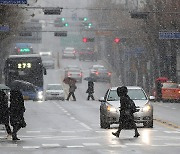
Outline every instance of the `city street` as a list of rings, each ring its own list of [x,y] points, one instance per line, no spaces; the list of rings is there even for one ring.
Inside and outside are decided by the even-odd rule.
[[[95,82],[95,101],[86,101],[87,94],[85,93],[87,86],[87,81],[83,80],[83,83],[77,83],[77,89],[75,93],[78,101],[63,101],[53,100],[41,102],[25,101],[26,110],[25,117],[27,123],[27,127],[20,130],[18,134],[21,141],[13,141],[4,139],[5,135],[4,129],[0,131],[1,141],[0,145],[2,154],[8,153],[12,154],[21,153],[47,154],[52,153],[93,153],[146,153],[156,153],[160,154],[169,152],[174,153],[178,153],[180,145],[180,130],[170,125],[154,120],[154,128],[143,128],[139,124],[139,131],[141,135],[139,138],[134,138],[134,130],[123,130],[119,138],[114,137],[111,133],[117,130],[117,125],[112,125],[110,129],[101,129],[99,122],[99,109],[100,103],[97,99],[104,95],[108,87],[112,85],[108,83]],[[84,76],[88,76],[88,68],[93,62],[80,62],[77,60],[65,59],[60,62],[61,68],[53,70],[48,70],[48,74],[45,78],[45,85],[48,83],[62,83],[63,75],[63,68],[67,62],[70,64],[75,64],[83,67]],[[180,123],[179,119],[168,115],[178,115],[180,110],[178,104],[170,103],[163,103],[165,104],[153,102],[155,114],[154,118],[158,117],[160,120],[173,120],[170,122],[175,122],[178,126]],[[68,86],[64,84],[66,92],[68,90]],[[172,117],[168,119],[165,117]],[[168,111],[166,110],[168,105]]]
[[[154,124],[152,128],[144,128],[141,124],[137,124],[140,135],[137,139],[134,136],[134,130],[122,130],[119,139],[112,135],[118,128],[117,124],[111,125],[110,129],[102,129],[100,126],[100,98],[105,96],[106,91],[111,87],[123,86],[121,80],[116,74],[121,72],[122,68],[118,68],[117,72],[112,71],[117,67],[121,65],[121,55],[125,59],[123,66],[127,66],[128,70],[124,69],[124,74],[128,74],[131,66],[128,62],[131,60],[121,53],[126,52],[126,50],[121,51],[120,45],[114,44],[113,40],[114,34],[110,38],[109,34],[119,27],[111,27],[106,25],[106,21],[102,19],[100,29],[109,28],[113,31],[98,31],[104,35],[96,37],[94,29],[93,34],[99,42],[95,44],[103,47],[98,51],[100,54],[97,61],[80,61],[78,58],[74,59],[62,59],[62,50],[66,47],[73,47],[79,51],[82,46],[88,47],[88,43],[95,48],[94,42],[86,42],[86,44],[82,41],[83,35],[90,37],[92,32],[86,31],[87,26],[83,31],[78,18],[86,17],[89,10],[82,9],[91,4],[91,1],[83,1],[80,7],[78,2],[71,2],[72,0],[61,2],[57,0],[53,0],[48,2],[44,0],[40,0],[31,6],[51,7],[63,5],[64,9],[61,15],[45,15],[38,9],[30,9],[27,18],[31,18],[30,14],[34,13],[38,22],[42,24],[42,38],[42,42],[33,44],[34,53],[39,54],[38,52],[51,51],[55,62],[55,69],[47,69],[47,75],[44,75],[44,90],[48,84],[62,84],[65,91],[65,97],[66,99],[69,91],[69,86],[63,82],[64,76],[64,68],[70,65],[78,65],[82,70],[82,83],[76,83],[77,88],[75,94],[77,100],[73,102],[72,97],[69,101],[55,100],[39,101],[25,100],[25,104],[26,110],[25,115],[26,127],[21,129],[17,134],[21,141],[14,141],[10,138],[6,138],[7,134],[3,125],[0,125],[0,154],[180,154],[180,103],[160,102],[151,101],[154,110],[153,119]],[[88,82],[84,78],[89,76],[89,68],[96,64],[100,64],[105,66],[112,74],[111,82],[94,82],[94,94],[95,100],[87,100],[87,95],[86,91],[88,87]],[[53,23],[57,17],[66,17],[69,27],[55,27]],[[107,58],[112,58],[110,62],[114,60],[113,57],[109,57],[104,49],[108,50],[108,53],[112,53],[114,57],[120,60],[116,63],[114,62],[114,69],[108,62]],[[67,37],[54,36],[54,31],[67,31]],[[131,77],[137,76],[135,65],[136,61],[132,61],[133,73]],[[112,39],[112,47],[108,49],[108,41]],[[73,9],[77,7],[81,8],[79,10]],[[144,76],[138,80],[144,80]],[[148,60],[147,68],[150,67]],[[124,81],[131,79],[127,77]],[[117,14],[114,11],[111,15]],[[122,27],[121,31],[126,31]],[[144,60],[141,56],[139,60]],[[150,77],[148,80],[153,81]],[[106,12],[102,16],[106,16]],[[140,65],[137,60],[138,67]],[[107,41],[104,41],[107,36]],[[152,52],[152,57],[155,56]],[[73,46],[75,44],[80,46]],[[138,74],[140,75],[144,70]]]

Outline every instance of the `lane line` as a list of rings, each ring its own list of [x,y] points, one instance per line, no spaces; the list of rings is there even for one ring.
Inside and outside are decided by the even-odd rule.
[[[91,128],[87,125],[81,122],[80,121],[80,125],[81,125],[89,130],[92,130],[92,128]]]
[[[83,143],[84,146],[102,146],[98,143]]]

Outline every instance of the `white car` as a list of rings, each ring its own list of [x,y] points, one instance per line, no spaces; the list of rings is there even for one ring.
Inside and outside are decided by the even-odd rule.
[[[46,55],[48,56],[41,56],[43,65],[46,69],[50,69],[48,68],[54,69],[55,67],[55,60],[52,56]]]
[[[45,100],[53,100],[51,99],[58,100],[56,99],[63,100],[64,102],[65,98],[65,93],[62,85],[60,84],[49,84],[46,86],[45,95]]]
[[[148,98],[145,92],[141,87],[135,86],[127,86],[128,90],[128,94],[131,99],[133,100],[137,108],[138,112],[135,112],[134,114],[135,122],[137,123],[141,123],[145,126],[143,127],[153,128],[153,107]],[[113,124],[118,124],[119,122],[120,113],[119,111],[120,103],[120,99],[118,95],[117,94],[117,88],[119,87],[113,87],[108,89],[104,97],[100,98],[101,105],[100,106],[100,124],[101,128],[110,128],[110,125]]]
[[[65,58],[69,58],[76,59],[76,52],[74,48],[68,47],[64,49],[62,55],[63,60]]]

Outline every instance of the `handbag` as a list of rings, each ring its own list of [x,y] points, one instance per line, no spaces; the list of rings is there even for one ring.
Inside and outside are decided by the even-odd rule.
[[[26,123],[24,119],[24,116],[21,121],[21,127],[24,128],[25,128],[27,124]]]

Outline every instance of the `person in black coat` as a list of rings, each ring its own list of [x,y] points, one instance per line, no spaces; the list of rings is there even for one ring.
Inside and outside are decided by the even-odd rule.
[[[94,83],[92,81],[88,81],[88,88],[86,92],[87,93],[88,93],[87,101],[88,100],[91,98],[93,100],[95,100],[93,95],[94,91]]]
[[[74,93],[77,88],[78,87],[74,84],[76,83],[70,83],[69,86],[69,92],[68,96],[66,100],[69,101],[70,97],[72,96],[73,97],[73,101],[76,101],[76,98]]]
[[[129,108],[128,104],[130,100],[130,97],[127,95],[128,91],[127,87],[123,86],[122,87],[118,87],[117,89],[117,93],[120,98],[120,105],[121,103],[120,111],[119,126],[117,132],[112,132],[113,135],[117,137],[119,137],[120,133],[122,129],[126,129],[128,125],[128,127],[130,127],[135,130],[135,136],[133,137],[137,137],[141,135],[138,132],[136,124],[135,124],[133,112],[128,112],[130,111]]]
[[[11,129],[9,123],[9,114],[8,101],[8,97],[4,91],[0,90],[0,124],[4,124],[8,135],[11,135],[12,134]]]
[[[157,100],[158,102],[162,100],[162,83],[159,81],[157,81],[156,84],[156,88]]]
[[[17,138],[17,132],[22,128],[26,126],[26,124],[24,120],[24,114],[25,110],[24,101],[22,93],[18,90],[11,90],[10,95],[10,123],[13,128],[12,137],[13,140],[19,140],[21,139]]]

